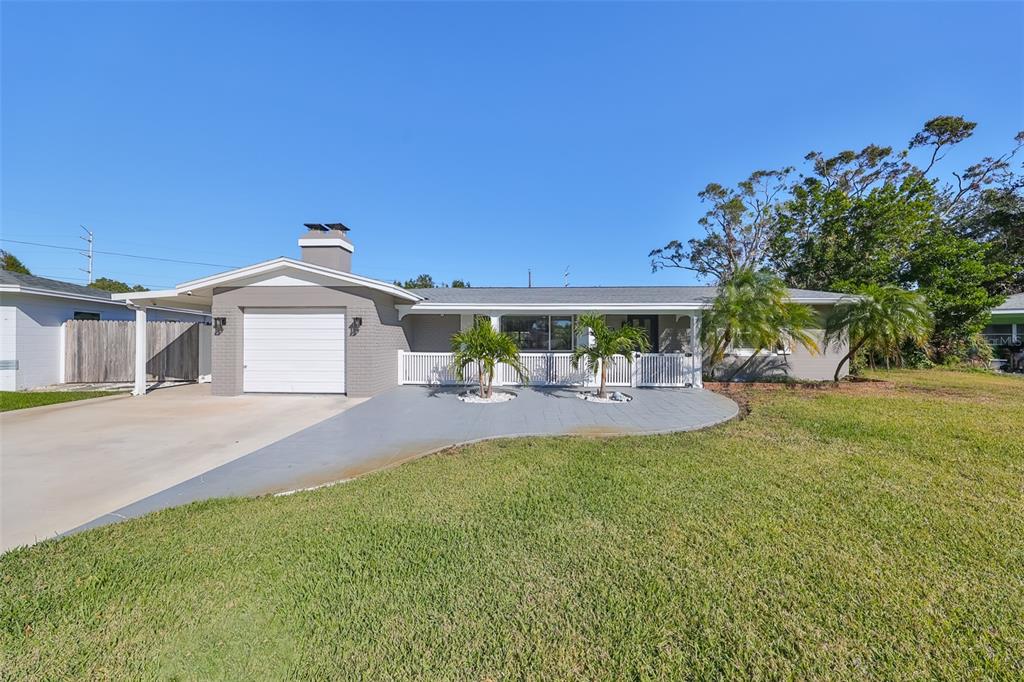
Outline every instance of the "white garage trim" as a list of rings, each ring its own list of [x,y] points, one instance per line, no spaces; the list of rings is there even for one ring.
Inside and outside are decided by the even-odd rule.
[[[345,357],[346,317],[344,308],[246,308],[243,312],[243,392],[308,393],[345,393]]]

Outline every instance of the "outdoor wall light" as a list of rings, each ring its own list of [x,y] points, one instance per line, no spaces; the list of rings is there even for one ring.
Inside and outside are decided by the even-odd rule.
[[[223,329],[226,324],[226,317],[213,317],[214,335],[219,335],[222,333]]]
[[[353,317],[351,325],[351,331],[352,335],[357,334],[363,322],[362,317]]]

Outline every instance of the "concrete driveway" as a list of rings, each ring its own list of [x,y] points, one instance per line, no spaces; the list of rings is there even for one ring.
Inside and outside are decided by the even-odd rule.
[[[519,388],[516,400],[498,405],[467,405],[456,399],[457,389],[402,386],[380,394],[349,411],[330,418],[238,459],[84,524],[78,530],[104,525],[170,507],[210,498],[284,492],[343,480],[423,455],[451,445],[490,438],[531,435],[610,435],[673,432],[704,428],[736,417],[739,406],[727,397],[703,389],[626,389],[635,399],[626,405],[594,404],[578,399],[574,390],[556,388]]]
[[[120,397],[0,413],[0,551],[54,536],[190,479],[322,421],[362,401],[341,396],[257,395],[213,397],[208,384],[159,389],[144,398]]]

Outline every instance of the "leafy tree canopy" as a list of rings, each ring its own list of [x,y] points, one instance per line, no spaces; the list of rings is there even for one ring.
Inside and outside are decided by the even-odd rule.
[[[30,270],[12,253],[8,251],[0,249],[0,269],[27,275],[31,275]]]
[[[960,354],[965,342],[985,325],[989,311],[1009,294],[1024,289],[1024,179],[1012,160],[1024,144],[1023,131],[1004,154],[985,157],[966,168],[939,175],[940,163],[951,148],[969,139],[978,124],[958,116],[940,116],[927,121],[903,150],[874,144],[829,156],[817,151],[805,155],[805,170],[758,171],[732,189],[710,183],[698,196],[711,206],[699,223],[705,236],[683,243],[677,240],[650,252],[652,268],[677,267],[694,271],[702,278],[724,283],[743,268],[767,268],[780,275],[788,286],[849,292],[870,284],[890,285],[924,294],[936,321],[932,346],[946,359]]]
[[[396,280],[394,284],[403,288],[409,289],[422,288],[470,288],[470,282],[460,279],[454,279],[450,284],[445,282],[435,282],[431,275],[427,274],[421,274],[412,279],[408,279],[402,282]]]
[[[140,285],[131,286],[124,282],[104,277],[100,277],[90,284],[90,287],[113,293],[143,292],[150,290]]]

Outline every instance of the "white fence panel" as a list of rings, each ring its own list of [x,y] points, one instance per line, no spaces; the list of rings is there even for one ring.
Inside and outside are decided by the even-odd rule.
[[[658,386],[662,387],[699,386],[699,367],[695,362],[694,357],[679,353],[667,354],[642,354],[639,359],[637,386]]]
[[[636,355],[632,365],[622,356],[615,356],[608,367],[607,385],[615,387],[641,386],[668,387],[701,386],[699,358],[680,353],[661,354],[646,353]],[[475,364],[466,368],[464,382],[459,382],[451,368],[453,354],[448,352],[403,352],[399,352],[399,384],[431,385],[471,384],[477,382],[477,370]],[[571,366],[571,353],[524,353],[519,356],[529,374],[529,385],[596,386],[600,379],[583,362],[578,370]],[[494,385],[522,385],[522,382],[512,368],[500,363]]]
[[[464,374],[465,379],[462,383],[458,381],[451,366],[454,355],[449,352],[400,352],[400,384],[442,385],[447,384],[472,383],[477,381],[477,369],[475,364],[466,367]]]

